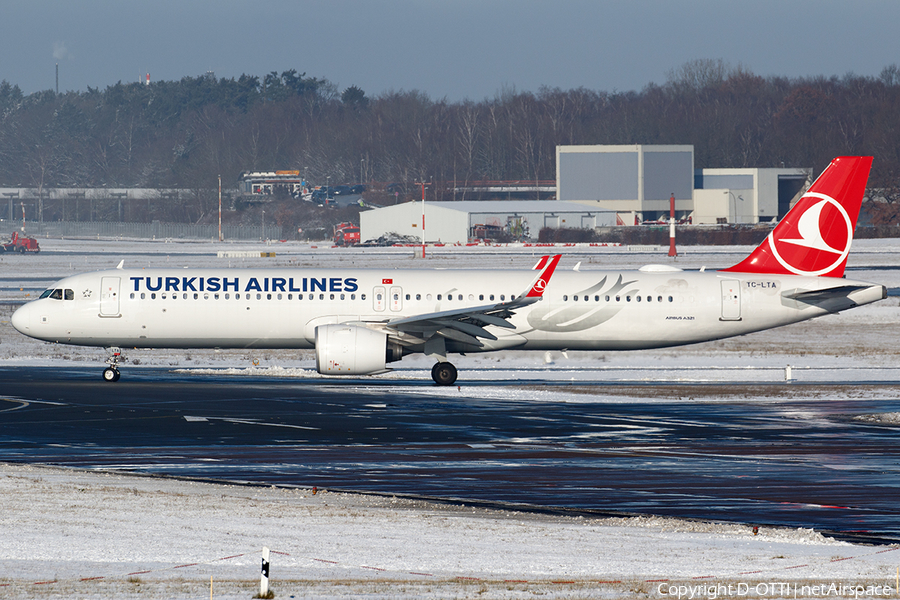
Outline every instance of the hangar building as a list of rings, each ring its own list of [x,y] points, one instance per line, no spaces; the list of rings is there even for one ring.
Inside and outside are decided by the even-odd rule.
[[[781,219],[799,197],[812,184],[812,170],[799,168],[747,168],[727,169],[712,168],[696,170],[695,178],[693,224],[733,223],[738,224],[753,224]]]
[[[529,201],[480,201],[424,202],[426,243],[459,243],[463,244],[470,240],[485,237],[484,233],[499,230],[507,232],[515,239],[536,239],[543,227],[592,229],[596,227],[615,225],[616,217],[615,212],[577,204],[548,200]],[[361,212],[360,217],[361,241],[372,240],[391,233],[421,240],[422,230],[423,202],[417,201]]]
[[[694,169],[693,145],[596,145],[592,146],[557,146],[557,198],[562,201],[574,202],[606,210],[615,210],[619,215],[619,223],[628,224],[669,219],[669,198],[674,195],[676,216],[680,218],[690,217],[694,224],[740,223],[753,224],[783,217],[793,203],[812,181],[811,170],[794,168]]]
[[[670,197],[674,194],[676,213],[688,213],[693,210],[694,162],[692,145],[596,145],[592,146],[557,146],[557,200],[575,202],[617,212],[642,215],[642,221],[669,217]]]

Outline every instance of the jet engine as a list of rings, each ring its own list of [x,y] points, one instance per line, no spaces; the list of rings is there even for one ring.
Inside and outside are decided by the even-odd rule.
[[[387,333],[355,325],[328,324],[315,327],[316,368],[320,374],[333,375],[365,375],[386,372],[386,363],[400,360],[404,352],[400,345],[388,339]]]

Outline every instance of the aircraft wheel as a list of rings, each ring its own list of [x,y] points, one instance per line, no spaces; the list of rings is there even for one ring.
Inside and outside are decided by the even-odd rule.
[[[104,381],[111,382],[115,382],[119,380],[120,376],[119,371],[110,367],[111,368],[106,368],[103,372],[103,377]]]
[[[448,386],[454,384],[457,379],[457,370],[455,366],[448,362],[437,362],[432,369],[432,377],[436,384],[444,386]]]

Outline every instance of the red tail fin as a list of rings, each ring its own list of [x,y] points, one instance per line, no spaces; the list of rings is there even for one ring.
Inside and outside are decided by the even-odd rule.
[[[561,255],[556,255],[552,257],[548,256],[543,256],[535,266],[533,270],[544,269],[538,278],[533,284],[529,291],[525,295],[525,297],[541,297],[561,258]]]
[[[754,273],[807,275],[812,276],[839,277],[843,275],[873,157],[837,157],[831,163],[769,235],[745,260],[723,271]]]

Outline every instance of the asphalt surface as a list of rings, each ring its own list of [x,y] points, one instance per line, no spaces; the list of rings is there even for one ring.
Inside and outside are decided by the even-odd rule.
[[[628,386],[590,384],[576,390],[560,388],[558,400],[516,400],[516,388],[503,381],[448,389],[407,381],[271,379],[177,374],[161,369],[131,367],[115,385],[101,381],[98,368],[0,368],[0,460],[264,484],[330,488],[581,511],[648,514],[799,527],[900,541],[900,426],[859,421],[857,415],[900,412],[900,400],[850,399],[841,386],[754,385]],[[478,399],[503,385],[506,391],[499,399]]]

